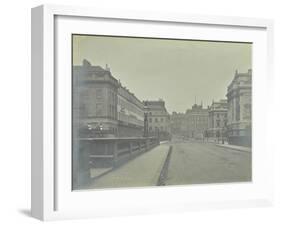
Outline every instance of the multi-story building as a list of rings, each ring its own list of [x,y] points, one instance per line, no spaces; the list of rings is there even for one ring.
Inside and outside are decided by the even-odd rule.
[[[215,102],[213,101],[211,106],[208,108],[209,118],[208,123],[209,121],[208,132],[208,137],[218,138],[219,137],[224,137],[226,136],[227,122],[227,111],[228,113],[227,105],[227,101],[226,99],[222,99],[222,100]]]
[[[171,127],[170,125],[171,130],[171,134],[174,135],[180,135],[180,136],[184,135],[186,122],[186,115],[183,113],[181,113],[173,112],[170,117],[170,121]]]
[[[138,137],[143,136],[144,122],[144,107],[143,102],[142,102],[132,93],[126,88],[121,85],[121,82],[120,85],[118,89],[118,102],[117,106],[118,118],[118,136],[121,137],[135,136]]]
[[[251,131],[252,103],[251,105],[252,99],[252,70],[250,69],[245,73],[239,73],[236,71],[234,78],[230,84],[227,89],[228,114],[228,140],[230,144],[240,145],[247,146],[251,146]]]
[[[188,109],[186,112],[186,133],[185,135],[190,138],[201,139],[203,138],[205,132],[208,128],[208,108],[204,109],[202,104],[200,105],[194,104],[192,107],[192,109]]]
[[[170,135],[170,116],[166,109],[164,100],[159,100],[157,101],[143,101],[144,105],[144,107],[147,117],[148,130],[148,134],[153,136],[154,135],[160,136],[160,139],[167,139]]]
[[[104,69],[99,66],[93,66],[86,60],[84,60],[82,65],[73,66],[73,126],[80,129],[78,132],[80,136],[100,136],[104,137],[135,136],[143,136],[144,118],[144,112],[143,103],[132,93],[129,90],[122,86],[120,82],[113,77],[108,67]]]

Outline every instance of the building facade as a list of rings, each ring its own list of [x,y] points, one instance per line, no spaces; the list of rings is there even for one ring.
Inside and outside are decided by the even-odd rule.
[[[235,75],[232,81],[228,87],[227,90],[228,116],[228,130],[227,132],[228,136],[228,140],[230,144],[247,146],[251,146],[251,138],[252,140],[251,132],[252,104],[252,70],[250,69],[245,73],[239,73],[236,71]]]
[[[185,132],[186,118],[186,114],[182,113],[173,112],[170,117],[170,122],[171,134],[174,136],[183,136]]]
[[[199,139],[203,139],[205,131],[208,129],[208,109],[203,107],[202,103],[201,105],[194,104],[190,110],[189,108],[186,112],[186,134],[185,134],[187,138]]]
[[[73,67],[73,126],[79,129],[79,136],[90,137],[118,137],[143,136],[144,117],[144,112],[143,103],[132,93],[127,89],[121,85],[119,81],[113,77],[108,67],[104,69],[99,66],[93,66],[86,60],[84,60],[82,65],[74,66]]]
[[[170,136],[170,116],[166,109],[164,100],[159,100],[157,101],[143,101],[145,112],[147,116],[148,135],[152,136],[160,136],[160,139],[168,139]]]
[[[228,100],[224,99],[216,102],[213,101],[211,106],[208,108],[208,112],[209,116],[208,123],[209,124],[208,129],[207,136],[211,138],[224,138],[226,137],[227,123],[227,115],[228,111],[227,106],[227,101]]]
[[[121,82],[118,88],[118,101],[117,105],[118,119],[118,136],[121,137],[126,137],[130,136],[139,137],[143,136],[144,122],[144,106],[142,102],[132,93],[126,88],[121,85]]]

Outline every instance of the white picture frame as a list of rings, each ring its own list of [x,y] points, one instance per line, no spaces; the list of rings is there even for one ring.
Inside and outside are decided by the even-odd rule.
[[[32,216],[42,220],[49,220],[103,216],[127,215],[131,214],[182,211],[197,209],[246,207],[271,205],[273,201],[273,178],[272,174],[273,152],[269,147],[266,137],[271,132],[267,130],[266,120],[268,116],[267,109],[272,102],[268,101],[265,108],[263,100],[269,100],[272,94],[273,76],[272,68],[273,58],[273,24],[271,20],[251,18],[175,14],[167,13],[139,12],[95,9],[79,7],[48,5],[44,5],[32,9],[32,187],[32,193],[31,210]],[[160,26],[189,26],[195,29],[200,28],[196,35],[187,37],[184,33],[182,38],[195,38],[202,37],[209,40],[247,40],[257,43],[256,51],[260,54],[253,53],[254,60],[253,71],[257,75],[253,82],[253,108],[255,112],[253,122],[253,182],[246,184],[241,183],[177,186],[156,188],[117,189],[73,192],[69,183],[71,179],[71,150],[69,144],[70,116],[67,112],[68,105],[61,106],[62,100],[70,100],[69,91],[71,83],[69,79],[55,75],[69,72],[70,55],[67,37],[72,33],[82,32],[91,33],[88,25],[94,23],[99,29],[100,34],[112,34],[106,28],[102,29],[104,19],[109,23],[108,27],[113,29],[114,23],[120,23],[119,35],[133,36],[139,32],[149,37],[150,28]],[[137,23],[144,24],[143,28],[126,30],[126,26],[131,26]],[[61,144],[60,139],[66,140],[68,144]],[[166,34],[159,32],[159,38]],[[65,121],[60,115],[67,115]],[[211,31],[217,29],[223,33]],[[175,35],[172,28],[171,36]],[[122,25],[124,21],[126,25]]]

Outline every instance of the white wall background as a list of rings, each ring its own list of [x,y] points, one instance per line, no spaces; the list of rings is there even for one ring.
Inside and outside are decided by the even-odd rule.
[[[281,14],[278,0],[262,0],[258,1],[246,0],[213,0],[209,1],[197,0],[190,1],[186,0],[137,0],[133,1],[125,0],[82,0],[78,1],[72,0],[43,1],[27,0],[10,0],[1,2],[1,7],[0,61],[1,65],[0,76],[0,94],[1,102],[0,120],[1,142],[0,149],[1,153],[0,162],[1,187],[0,194],[0,225],[36,225],[42,222],[29,217],[30,199],[30,83],[30,8],[45,3],[96,6],[100,8],[107,8],[162,11],[198,14],[223,15],[271,18],[275,20],[275,82],[276,86],[275,93],[275,108],[269,111],[272,115],[270,122],[270,128],[274,131],[271,138],[273,147],[280,146],[275,153],[275,179],[276,201],[274,207],[264,208],[206,211],[169,214],[123,217],[104,219],[82,220],[55,222],[47,223],[57,225],[145,225],[229,225],[281,225],[281,157],[279,150],[281,151],[280,129],[281,81],[280,77],[281,49]]]

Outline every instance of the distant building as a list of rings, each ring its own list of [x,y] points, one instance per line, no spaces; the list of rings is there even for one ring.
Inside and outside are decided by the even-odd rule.
[[[122,86],[120,82],[113,77],[108,67],[105,69],[99,66],[93,66],[86,60],[84,60],[82,65],[73,66],[73,116],[75,125],[75,128],[79,128],[79,136],[86,136],[116,137],[123,136],[143,136],[144,116],[143,103],[132,93],[129,90]]]
[[[208,109],[203,107],[202,103],[201,105],[194,104],[192,107],[192,109],[188,109],[186,112],[186,136],[190,138],[201,139],[202,139],[205,132],[208,128]]]
[[[170,135],[170,116],[166,109],[164,100],[159,100],[157,101],[143,101],[144,106],[146,114],[147,114],[148,130],[149,135],[154,135],[161,136],[161,139],[165,139],[169,137]]]
[[[227,89],[228,114],[228,133],[229,143],[231,144],[247,146],[251,146],[251,130],[252,106],[251,101],[252,103],[252,71],[250,68],[247,73],[239,73],[236,71],[234,78],[230,84]]]
[[[173,112],[170,117],[170,122],[171,134],[174,135],[184,135],[186,122],[186,114],[182,113]]]
[[[212,137],[215,138],[224,136],[225,137],[226,136],[227,122],[227,111],[228,113],[227,105],[227,101],[228,100],[224,99],[217,102],[215,102],[213,101],[211,106],[208,109],[209,116],[208,137]]]

